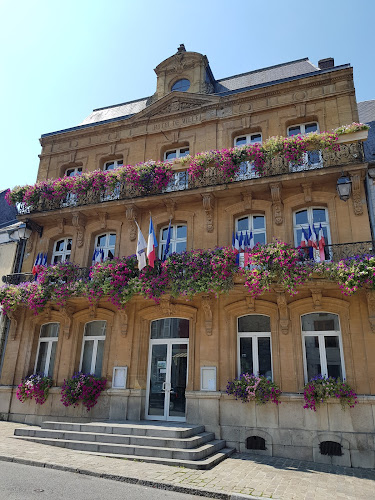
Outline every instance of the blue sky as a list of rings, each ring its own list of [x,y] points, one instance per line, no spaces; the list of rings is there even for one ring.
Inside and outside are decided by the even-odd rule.
[[[0,147],[2,154],[0,189],[35,182],[38,170],[41,134],[71,127],[81,122],[93,109],[153,95],[156,85],[156,76],[153,70],[160,62],[175,53],[180,43],[185,43],[186,49],[207,55],[214,75],[217,79],[305,57],[317,64],[319,59],[334,57],[336,65],[352,63],[358,101],[375,99],[373,41],[371,34],[375,25],[375,3],[371,0],[330,0],[301,3],[275,0],[246,0],[229,2],[222,0],[192,0],[188,2],[139,0],[65,0],[61,2],[50,0],[0,0],[0,62],[1,66],[0,93],[2,116]]]

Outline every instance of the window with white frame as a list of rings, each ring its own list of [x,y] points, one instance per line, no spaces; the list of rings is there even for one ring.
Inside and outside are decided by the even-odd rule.
[[[116,234],[114,233],[105,233],[107,234],[102,234],[96,237],[96,241],[95,248],[98,249],[102,249],[104,254],[104,256],[103,260],[109,259],[113,259],[114,258],[116,239]]]
[[[108,161],[104,163],[103,168],[104,171],[113,170],[115,169],[123,166],[123,160],[121,159],[117,159],[119,160],[114,160]]]
[[[178,148],[166,151],[164,154],[164,160],[171,160],[177,158],[184,157],[188,155],[189,155],[189,146],[185,146],[185,147]]]
[[[318,248],[313,250],[313,254],[314,260],[321,261],[319,247],[319,235],[320,227],[321,225],[324,237],[324,254],[325,260],[331,260],[329,246],[331,242],[328,212],[327,208],[321,207],[310,207],[296,211],[293,215],[294,237],[295,247],[301,246],[302,238],[303,229],[308,241],[309,230],[315,230]]]
[[[72,247],[72,238],[65,238],[63,239],[55,242],[51,261],[53,265],[54,265],[61,262],[65,262],[70,260],[70,258]]]
[[[238,375],[245,373],[258,375],[263,375],[272,381],[272,359],[271,338],[270,317],[263,315],[254,315],[243,316],[238,318],[238,344],[237,349],[238,353],[237,357],[238,361]]]
[[[57,346],[59,329],[59,323],[48,323],[41,326],[40,332],[35,366],[34,373],[41,374],[51,377],[53,376],[53,372]]]
[[[317,167],[322,166],[322,158],[320,150],[315,150],[306,152],[303,159],[303,164],[299,165],[291,164],[291,171],[297,171],[302,170],[304,166],[312,166]],[[317,122],[313,122],[309,123],[305,123],[291,126],[287,128],[287,134],[289,137],[297,135],[305,135],[314,132],[319,132],[319,126]]]
[[[72,167],[65,170],[65,176],[70,177],[72,177],[77,176],[82,174],[82,167]]]
[[[262,143],[262,133],[254,133],[252,134],[247,134],[235,137],[234,140],[234,146],[237,147],[249,144]],[[256,177],[259,175],[255,172],[253,163],[249,162],[242,162],[238,173],[236,176],[236,180],[244,180]]]
[[[332,377],[345,379],[345,372],[342,343],[339,318],[337,314],[318,312],[301,316],[304,365],[304,370],[305,382],[307,382],[317,375],[322,375],[326,377]]]
[[[106,321],[93,321],[85,324],[80,365],[80,371],[86,374],[92,374],[98,377],[101,376],[103,360],[105,336],[106,336]]]
[[[254,241],[254,245],[258,244],[258,243],[262,245],[266,244],[266,225],[265,216],[261,214],[254,214],[250,215],[247,215],[236,219],[235,224],[235,228],[239,237],[242,233],[243,238],[247,232],[248,237],[253,236]]]
[[[171,227],[170,242],[168,256],[175,252],[180,253],[186,250],[187,244],[187,224],[172,224]],[[168,237],[168,231],[169,225],[160,230],[159,245],[159,258],[162,259],[164,255],[166,245]]]

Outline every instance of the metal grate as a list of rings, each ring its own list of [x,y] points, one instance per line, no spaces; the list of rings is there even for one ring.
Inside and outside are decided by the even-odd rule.
[[[246,439],[246,449],[259,450],[266,450],[265,441],[265,439],[261,437],[257,436],[251,436]]]
[[[320,443],[320,452],[322,455],[335,456],[341,456],[343,455],[342,450],[342,445],[336,442],[330,441],[325,441]]]

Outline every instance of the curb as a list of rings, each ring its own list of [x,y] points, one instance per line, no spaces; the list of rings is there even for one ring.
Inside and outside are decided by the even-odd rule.
[[[140,479],[124,476],[115,475],[106,473],[100,473],[84,469],[71,467],[63,465],[36,461],[32,460],[0,455],[0,461],[11,462],[26,465],[57,470],[74,473],[122,482],[171,491],[222,500],[267,500],[269,497],[259,497],[236,493],[225,493],[212,490],[203,490],[196,488],[192,488],[154,481]]]

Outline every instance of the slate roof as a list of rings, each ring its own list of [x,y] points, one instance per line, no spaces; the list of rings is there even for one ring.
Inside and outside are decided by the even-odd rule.
[[[370,127],[367,140],[363,143],[364,145],[365,157],[368,162],[375,162],[375,100],[370,100],[368,101],[358,102],[357,105],[358,105],[359,121],[362,123],[367,123]]]
[[[9,206],[5,199],[5,195],[7,190],[3,190],[5,191],[0,192],[0,228],[3,228],[11,225],[18,222],[16,218],[17,211],[15,207],[11,206]]]
[[[304,58],[293,61],[221,79],[215,82],[215,91],[214,95],[222,96],[245,91],[251,89],[272,85],[286,81],[301,78],[308,77],[314,74],[325,73],[351,66],[349,64],[321,70],[310,62],[308,58]],[[69,129],[43,134],[42,137],[70,131],[91,126],[98,123],[103,123],[130,118],[144,109],[151,103],[151,97],[144,97],[144,98],[111,106],[96,109],[77,126]]]

